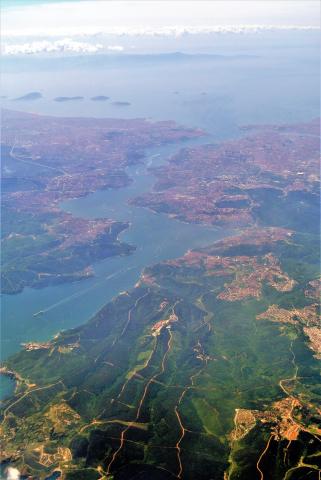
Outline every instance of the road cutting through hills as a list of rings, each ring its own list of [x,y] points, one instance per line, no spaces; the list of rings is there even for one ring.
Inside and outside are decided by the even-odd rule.
[[[168,334],[168,338],[167,347],[162,358],[160,371],[159,371],[150,378],[146,384],[142,395],[137,408],[135,419],[121,432],[120,439],[120,444],[118,448],[114,453],[107,467],[106,474],[107,476],[111,474],[111,470],[112,466],[123,448],[124,444],[126,440],[125,436],[129,429],[134,426],[139,419],[141,412],[142,407],[147,394],[149,388],[152,383],[156,378],[164,373],[166,360],[171,348],[173,336],[171,330],[167,329]],[[145,368],[148,366],[151,359],[157,348],[159,336],[155,337],[155,343],[154,348],[151,353],[144,367]],[[128,381],[132,379],[134,375],[133,374],[124,385],[118,397],[119,398],[128,383]]]

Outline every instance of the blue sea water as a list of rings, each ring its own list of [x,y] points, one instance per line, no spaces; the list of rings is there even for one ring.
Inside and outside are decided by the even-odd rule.
[[[242,56],[225,40],[224,54],[229,57],[165,55],[139,56],[94,56],[62,58],[38,58],[4,59],[2,78],[3,107],[59,116],[82,116],[126,118],[145,117],[155,120],[174,120],[181,124],[205,128],[210,133],[212,141],[221,141],[238,135],[240,125],[307,121],[319,115],[319,57],[315,42],[303,49],[296,43],[276,44],[257,43]],[[2,359],[21,349],[21,342],[48,339],[60,330],[79,325],[88,319],[112,297],[134,285],[144,267],[162,260],[182,255],[186,250],[208,244],[231,232],[202,226],[188,225],[141,208],[129,207],[127,201],[138,194],[151,188],[155,180],[145,167],[140,166],[128,170],[134,181],[130,187],[118,190],[99,191],[87,197],[63,203],[62,208],[76,215],[88,217],[110,217],[131,222],[131,227],[120,236],[122,240],[135,245],[138,249],[132,256],[108,259],[94,265],[95,277],[81,282],[36,290],[27,288],[19,295],[2,295]],[[180,147],[177,145],[150,152],[145,160],[149,166],[158,165]],[[13,101],[13,99],[32,91],[42,92],[42,98],[34,101]],[[52,100],[58,96],[84,96],[83,100],[61,103]],[[2,378],[2,395],[6,397],[12,390],[12,381]],[[105,95],[111,98],[106,102],[94,102],[89,98],[96,95]],[[130,105],[121,107],[113,105],[112,101],[128,101]],[[45,314],[34,317],[34,313],[44,309]]]

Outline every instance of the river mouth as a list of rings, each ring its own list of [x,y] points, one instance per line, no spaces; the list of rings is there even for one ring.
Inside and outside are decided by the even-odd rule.
[[[21,349],[21,343],[47,340],[60,331],[78,326],[85,322],[117,294],[133,287],[138,280],[144,268],[159,262],[181,256],[188,250],[205,246],[231,234],[232,230],[197,224],[190,224],[178,221],[164,214],[155,213],[148,209],[131,205],[129,201],[138,195],[152,190],[156,178],[149,169],[166,164],[169,157],[182,148],[197,144],[214,143],[212,138],[204,137],[175,144],[168,144],[149,150],[146,154],[143,163],[128,167],[126,171],[132,181],[129,186],[118,189],[99,190],[87,196],[63,202],[59,207],[75,216],[87,218],[110,218],[117,221],[129,222],[129,228],[120,234],[120,240],[135,246],[136,250],[131,255],[112,257],[93,264],[94,276],[83,281],[38,289],[26,288],[18,295],[2,295],[3,339],[2,337],[2,361]],[[12,393],[14,386],[12,379],[1,376],[1,398],[5,398]]]

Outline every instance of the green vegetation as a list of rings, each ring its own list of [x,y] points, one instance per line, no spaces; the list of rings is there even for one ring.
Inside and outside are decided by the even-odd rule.
[[[45,206],[51,193],[45,191],[45,184],[52,176],[51,171],[35,168],[30,168],[29,164],[19,164],[19,168],[15,166],[14,161],[10,156],[10,150],[8,146],[1,146],[3,175],[1,181],[2,188],[1,223],[1,292],[12,294],[19,293],[27,286],[38,288],[81,279],[93,274],[89,267],[95,262],[108,257],[121,254],[130,254],[135,248],[119,241],[117,236],[129,225],[125,223],[100,220],[88,221],[74,217],[61,211],[56,205]],[[26,201],[20,200],[23,194],[28,195]]]
[[[107,227],[91,241],[84,242],[75,240],[73,244],[65,246],[66,235],[59,231],[68,216],[59,214],[42,214],[29,215],[12,209],[8,209],[4,206],[2,210],[2,215],[5,220],[3,224],[1,247],[2,251],[1,289],[3,293],[15,294],[22,291],[25,286],[30,286],[34,288],[38,288],[86,278],[93,273],[88,268],[95,262],[108,257],[121,254],[130,254],[135,248],[118,240],[118,234],[128,226],[120,221],[105,226]],[[77,219],[72,220],[77,224]]]
[[[319,295],[320,291],[319,199],[312,181],[307,192],[296,189],[282,194],[277,188],[248,187],[246,199],[239,199],[235,209],[240,211],[251,201],[254,226],[235,237],[224,239],[209,247],[187,253],[183,258],[162,263],[146,269],[138,283],[131,291],[121,293],[82,326],[59,334],[50,342],[41,344],[33,343],[6,361],[7,374],[16,374],[17,388],[14,396],[4,402],[1,422],[2,458],[12,462],[25,473],[42,480],[55,470],[61,471],[65,480],[185,479],[190,480],[319,480],[321,420],[320,411],[321,397],[319,360],[321,356]],[[57,281],[59,271],[73,278],[95,259],[111,254],[130,249],[117,241],[117,235],[125,225],[113,223],[108,232],[100,225],[90,225],[99,232],[84,243],[78,243],[78,225],[65,223],[65,231],[54,211],[28,216],[26,222],[17,208],[5,226],[3,240],[5,252],[4,279],[6,291],[17,291],[25,285],[39,286],[39,273],[44,272]],[[159,205],[167,212],[175,212],[185,218],[178,206],[166,202]],[[286,178],[270,173],[270,181],[287,186]],[[238,172],[240,156],[228,154],[228,157]],[[16,188],[13,180],[6,185],[8,192]],[[223,208],[229,208],[231,200],[223,200]],[[76,241],[68,242],[71,229]],[[33,189],[37,187],[42,178],[36,178]],[[83,232],[88,232],[88,225],[80,225]],[[30,188],[30,179],[25,178],[26,188]],[[67,244],[63,235],[68,233]]]
[[[242,255],[265,255],[267,250],[281,260],[281,267],[297,282],[292,291],[281,292],[265,284],[260,298],[247,297],[238,301],[219,300],[217,296],[234,277],[229,273],[214,274],[200,262],[192,264],[183,260],[180,265],[170,262],[147,269],[145,275],[156,280],[154,284],[142,283],[130,292],[117,297],[84,326],[62,333],[52,341],[48,349],[36,349],[19,353],[8,361],[8,366],[26,380],[19,385],[15,396],[4,405],[2,428],[6,440],[5,453],[9,458],[17,448],[27,453],[17,464],[43,479],[50,469],[58,468],[64,471],[67,479],[132,478],[138,473],[143,478],[221,479],[226,471],[231,479],[259,479],[300,478],[302,467],[313,479],[319,458],[317,454],[318,422],[317,406],[321,400],[321,392],[318,388],[318,364],[307,344],[302,327],[256,319],[272,303],[284,308],[301,308],[314,302],[303,294],[308,282],[316,276],[317,250],[302,259],[299,268],[294,259],[315,239],[310,235],[297,235],[289,241],[257,246],[248,241],[242,245]],[[248,409],[264,417],[244,437],[233,440],[235,409]],[[277,425],[286,414],[300,427],[297,439],[289,442]],[[300,407],[275,417],[275,403],[290,396],[300,402]],[[231,247],[226,247],[222,246],[205,249],[207,254],[231,255]],[[268,448],[260,460],[268,441]]]

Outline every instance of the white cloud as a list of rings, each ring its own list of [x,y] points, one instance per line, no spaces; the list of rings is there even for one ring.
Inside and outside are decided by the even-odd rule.
[[[17,40],[19,37],[8,38],[4,38],[2,44],[2,54],[7,55],[57,54],[93,54],[106,51],[118,53],[124,51],[124,46],[118,44],[118,40],[129,38],[166,38],[175,40],[181,37],[204,35],[223,35],[228,34],[243,35],[247,34],[251,35],[272,31],[310,31],[319,30],[318,26],[286,25],[224,25],[202,26],[165,26],[156,28],[142,27],[122,27],[90,28],[79,30],[70,29],[63,34],[68,34],[68,37],[57,39],[53,39],[54,31],[47,31],[35,41],[14,43],[14,38]],[[113,40],[117,43],[112,44]]]
[[[109,46],[108,45],[107,50],[112,51],[120,52],[124,50],[124,47],[119,45],[110,45],[112,46]]]
[[[12,7],[3,10],[1,18],[2,28],[2,52],[7,55],[67,53],[94,54],[100,51],[121,52],[131,40],[155,37],[173,39],[173,47],[177,48],[175,39],[193,35],[256,34],[268,31],[306,31],[319,29],[319,2],[308,0],[297,0],[296,2],[263,0],[256,2],[252,0],[218,0],[214,1],[194,0],[185,1],[175,0],[168,1],[154,0],[150,2],[138,0],[114,0],[102,1],[92,0],[74,3],[68,2]]]
[[[179,37],[183,35],[216,34],[214,33],[256,33],[265,31],[284,30],[300,30],[304,31],[309,30],[317,30],[320,28],[316,26],[288,25],[270,25],[253,24],[249,25],[224,25],[202,26],[167,26],[156,28],[140,27],[142,28],[116,27],[98,30],[94,33],[92,30],[91,35],[99,35],[132,36],[154,36]],[[82,32],[85,36],[86,32]]]
[[[182,1],[176,0],[166,1],[154,0],[150,2],[138,0],[133,1],[115,0],[102,1],[92,0],[74,3],[68,2],[48,4],[38,4],[25,7],[14,7],[7,9],[3,9],[1,20],[2,24],[2,37],[11,36],[45,37],[50,36],[60,37],[85,34],[90,35],[96,32],[112,33],[113,31],[131,34],[136,31],[149,31],[157,33],[168,28],[179,29],[190,28],[229,28],[229,25],[240,26],[247,26],[254,28],[258,25],[264,27],[273,26],[277,28],[287,27],[292,28],[309,28],[310,25],[316,27],[320,26],[319,16],[320,10],[319,2],[308,0],[298,0],[294,2],[283,0],[272,1],[268,0],[255,1],[251,0],[220,0],[212,1],[196,0]]]
[[[72,53],[96,53],[104,47],[100,44],[93,44],[86,42],[81,42],[75,41],[69,38],[64,39],[55,41],[42,40],[44,41],[36,41],[28,43],[14,44],[5,44],[3,48],[3,53],[6,55],[32,54],[45,53],[65,53],[63,52]]]
[[[9,31],[4,37],[14,37],[23,36],[42,37],[75,36],[95,37],[101,35],[126,36],[171,36],[178,37],[182,35],[192,34],[229,33],[256,33],[265,31],[282,30],[295,30],[300,31],[315,30],[319,30],[320,26],[308,25],[286,25],[241,24],[225,25],[201,26],[193,26],[183,25],[155,27],[131,27],[127,26],[109,27],[92,27],[88,26],[78,27],[69,26],[59,30],[56,28],[52,29],[48,28],[44,29],[33,29],[32,31],[26,30],[22,32]]]

